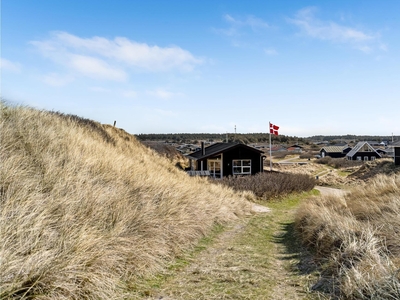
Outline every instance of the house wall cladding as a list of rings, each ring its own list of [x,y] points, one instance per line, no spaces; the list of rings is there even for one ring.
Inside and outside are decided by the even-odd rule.
[[[394,159],[395,165],[400,165],[400,147],[395,147],[394,150]]]
[[[255,152],[248,149],[241,148],[237,148],[230,151],[225,152],[223,156],[224,160],[224,166],[223,164],[224,172],[224,176],[229,176],[233,174],[232,160],[241,159],[251,159],[251,174],[255,174],[260,172],[262,170],[260,169],[261,159],[260,154]]]
[[[245,148],[238,147],[230,150],[225,151],[223,154],[223,175],[228,176],[233,175],[233,170],[232,161],[238,159],[251,159],[251,174],[255,174],[260,172],[262,167],[262,159],[259,153]],[[207,160],[210,159],[220,158],[220,153],[214,157],[210,157],[207,159],[197,161],[197,170],[201,170],[201,161],[203,161],[203,170],[207,170],[208,167]]]
[[[346,153],[334,152],[328,152],[324,150],[321,151],[321,156],[323,157],[330,156],[332,158],[341,158],[346,156]],[[325,154],[322,154],[323,153]]]
[[[374,158],[377,159],[381,157],[374,152],[358,152],[353,156],[353,160],[357,160],[357,157],[361,157],[361,160],[365,160],[364,156],[365,157],[368,157],[368,160],[371,160],[372,157],[376,157]]]

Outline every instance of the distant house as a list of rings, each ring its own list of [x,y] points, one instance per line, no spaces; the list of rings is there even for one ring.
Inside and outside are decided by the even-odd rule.
[[[364,141],[365,142],[358,142],[354,147],[354,148],[347,153],[346,156],[348,160],[361,160],[363,161],[374,160],[378,158],[381,158],[381,154],[378,153],[368,142]]]
[[[390,157],[394,158],[395,155],[394,150],[395,152],[395,147],[400,147],[400,141],[395,141],[397,142],[389,142],[387,146],[386,148],[385,146],[385,151],[386,151],[385,155],[388,157]]]
[[[367,141],[369,145],[370,145],[374,147],[382,146],[382,142],[376,141]],[[383,145],[384,147],[384,144]]]
[[[283,146],[281,145],[273,145],[271,148],[271,152],[283,152],[288,150]]]
[[[348,152],[351,151],[351,147],[347,146],[349,145],[340,146],[334,145],[336,146],[324,146],[320,151],[320,155],[322,158],[328,156],[334,158],[338,158],[345,157]]]
[[[295,144],[296,145],[289,146],[287,149],[287,151],[295,152],[300,153],[302,152],[303,148],[302,146]]]
[[[238,143],[216,143],[206,148],[203,142],[201,149],[187,155],[190,161],[191,171],[209,171],[210,175],[215,178],[220,178],[228,176],[249,175],[253,175],[263,171],[263,164],[264,152],[253,147]],[[188,173],[192,175],[196,173]]]

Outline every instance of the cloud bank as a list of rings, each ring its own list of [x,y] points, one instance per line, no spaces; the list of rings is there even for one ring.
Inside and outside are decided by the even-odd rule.
[[[73,74],[80,75],[96,79],[116,81],[125,81],[128,77],[129,71],[150,72],[168,72],[172,71],[189,72],[193,70],[196,66],[202,64],[203,60],[194,56],[192,53],[177,46],[162,47],[155,45],[152,46],[145,43],[139,43],[124,37],[117,37],[113,39],[109,39],[102,37],[83,38],[66,32],[52,32],[49,39],[31,41],[30,44],[34,46],[43,56],[51,60],[58,65],[63,67]]]

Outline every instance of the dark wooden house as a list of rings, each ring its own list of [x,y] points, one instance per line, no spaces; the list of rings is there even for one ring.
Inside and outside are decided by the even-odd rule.
[[[345,157],[346,155],[351,149],[352,148],[347,145],[345,146],[338,146],[334,145],[336,146],[324,146],[320,151],[320,155],[322,158],[328,156],[334,158],[338,158]]]
[[[349,151],[346,155],[347,159],[350,160],[360,160],[365,161],[374,160],[382,157],[381,156],[368,142],[358,142],[351,151]]]
[[[216,143],[205,148],[203,143],[201,149],[192,153],[187,155],[190,161],[192,174],[196,174],[192,172],[197,170],[199,174],[203,171],[208,171],[210,175],[215,178],[220,178],[229,176],[253,175],[263,171],[263,164],[264,152],[258,149],[239,143]]]
[[[395,165],[400,165],[400,146],[395,146],[394,149],[394,161]]]

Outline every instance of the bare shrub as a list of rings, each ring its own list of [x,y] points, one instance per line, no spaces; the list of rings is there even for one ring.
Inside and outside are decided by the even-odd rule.
[[[286,157],[286,156],[290,154],[288,151],[275,151],[277,152],[272,152],[272,156],[277,159],[281,159]]]
[[[363,165],[363,161],[350,160],[343,158],[332,158],[328,156],[326,156],[326,157],[318,159],[318,160],[314,161],[319,164],[325,164],[337,169],[344,168],[349,168]]]
[[[330,165],[329,164],[331,163],[332,159],[331,157],[327,156],[326,157],[320,158],[315,161],[315,163],[322,164]]]
[[[274,172],[263,172],[252,176],[234,177],[229,177],[216,181],[217,183],[225,185],[239,191],[252,191],[257,196],[265,200],[278,197],[284,195],[295,192],[309,191],[315,186],[316,182],[314,178],[308,175],[302,174],[294,174]]]
[[[301,153],[299,156],[300,159],[310,159],[315,157],[313,156],[317,154],[316,153],[310,152],[303,152],[305,153]]]

